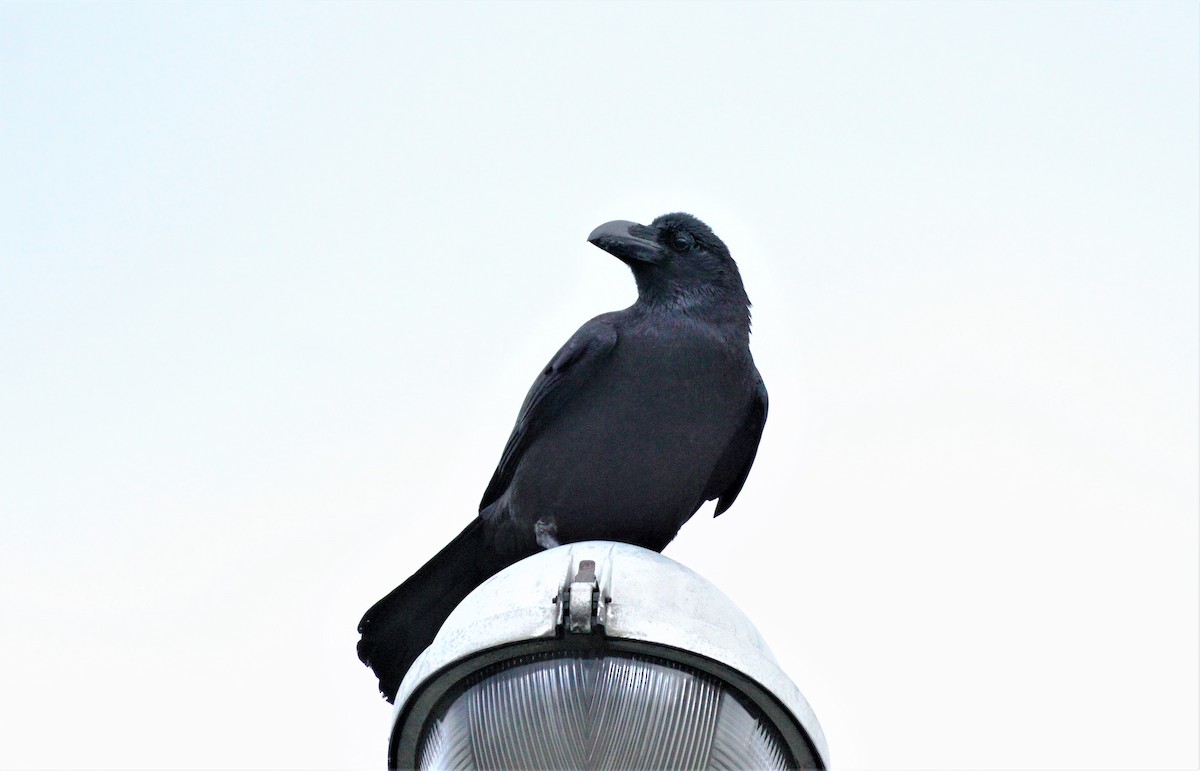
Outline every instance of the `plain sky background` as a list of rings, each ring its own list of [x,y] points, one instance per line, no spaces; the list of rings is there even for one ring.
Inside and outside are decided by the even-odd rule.
[[[353,652],[359,615],[470,521],[532,377],[581,322],[634,300],[628,269],[584,240],[595,224],[685,209],[706,220],[731,247],[755,304],[753,350],[771,394],[771,413],[755,467],[734,509],[715,521],[704,508],[665,553],[713,580],[752,617],[820,717],[839,768],[1195,768],[1199,762],[1198,403],[1200,204],[1200,10],[1195,2],[633,4],[2,3],[0,22],[0,768],[382,768],[391,713]]]

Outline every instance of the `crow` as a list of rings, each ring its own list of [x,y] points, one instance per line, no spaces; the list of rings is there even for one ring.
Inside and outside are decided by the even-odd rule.
[[[487,578],[536,551],[583,540],[611,540],[661,551],[705,501],[717,499],[714,517],[727,510],[741,491],[756,454],[768,412],[767,392],[749,350],[750,303],[731,252],[706,224],[686,213],[660,215],[648,226],[626,221],[607,222],[592,231],[587,240],[630,266],[638,288],[637,302],[624,310],[602,314],[585,323],[550,360],[528,392],[498,465],[482,497],[478,516],[452,541],[407,580],[368,610],[359,624],[358,656],[378,676],[381,693],[392,702],[406,672],[459,602]]]

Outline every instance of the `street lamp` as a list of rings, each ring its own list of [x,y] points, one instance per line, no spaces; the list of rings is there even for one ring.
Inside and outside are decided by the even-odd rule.
[[[432,644],[416,660],[398,689],[389,753],[390,768],[708,768],[826,768],[829,753],[818,720],[793,682],[781,670],[754,626],[725,595],[693,571],[655,552],[625,544],[592,540],[544,551],[511,566],[475,589],[450,615]]]

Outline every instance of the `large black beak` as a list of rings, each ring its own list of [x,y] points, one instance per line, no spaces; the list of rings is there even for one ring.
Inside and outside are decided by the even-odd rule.
[[[631,265],[638,263],[656,263],[662,260],[666,251],[653,239],[656,233],[654,229],[628,221],[617,220],[600,225],[589,234],[588,241]]]

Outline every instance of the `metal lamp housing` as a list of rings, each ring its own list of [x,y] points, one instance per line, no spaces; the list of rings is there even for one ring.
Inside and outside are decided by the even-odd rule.
[[[641,670],[639,683],[655,676],[661,683],[684,677],[700,688],[727,692],[730,708],[758,717],[766,746],[776,746],[781,767],[826,768],[829,752],[818,720],[798,688],[782,671],[759,632],[737,606],[706,579],[662,554],[627,544],[591,540],[550,549],[520,561],[481,584],[449,616],[432,644],[417,658],[398,689],[389,752],[390,768],[421,768],[423,741],[429,740],[429,728],[466,689],[509,670],[554,667],[554,662],[594,662],[584,667],[596,677],[597,661]],[[660,754],[647,757],[623,755],[624,766],[689,765],[695,762]],[[512,765],[563,764],[562,755],[536,754]],[[725,765],[713,759],[707,767],[737,767],[750,761],[735,758]],[[579,682],[578,670],[568,678],[550,673],[556,682]],[[511,710],[503,703],[499,715],[507,719]],[[488,766],[506,762],[493,755]],[[523,733],[521,743],[539,741]],[[686,703],[667,708],[688,711]]]

